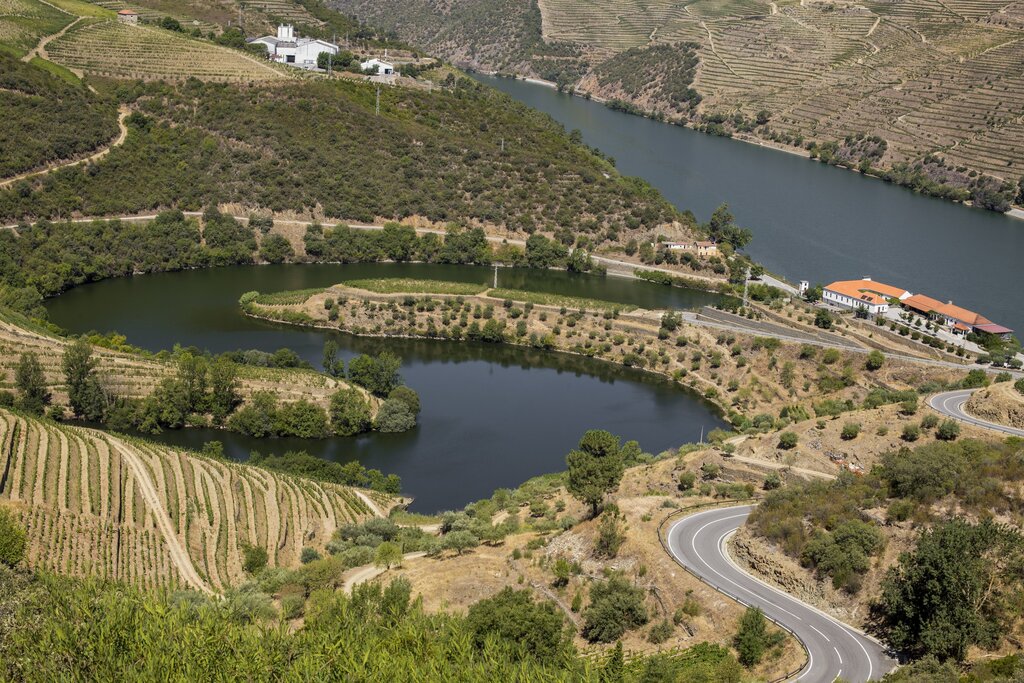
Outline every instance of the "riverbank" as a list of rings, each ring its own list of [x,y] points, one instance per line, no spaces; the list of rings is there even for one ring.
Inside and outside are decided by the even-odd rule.
[[[287,306],[263,306],[251,303],[243,307],[245,314],[287,324],[339,330],[362,337],[411,337],[515,345],[579,355],[662,375],[714,404],[735,425],[748,424],[758,413],[781,414],[796,402],[829,400],[836,405],[859,395],[845,410],[855,405],[872,389],[910,389],[928,382],[951,383],[962,372],[959,366],[895,357],[888,358],[886,372],[857,373],[867,349],[833,348],[820,355],[809,344],[815,340],[779,339],[767,324],[762,334],[741,329],[725,333],[718,326],[662,310],[626,310],[608,306],[573,306],[556,299],[546,302],[522,292],[485,288],[477,295],[455,295],[427,292],[381,293],[339,284]],[[822,358],[846,379],[823,380]]]
[[[499,72],[478,72],[494,78],[519,81],[555,90],[562,94],[571,95],[609,107],[614,100],[604,98],[589,92],[583,92],[570,88],[562,89],[555,82],[518,74],[503,74]],[[819,161],[806,147],[789,145],[743,133],[734,132],[723,137],[754,145],[759,147],[792,155],[801,158]],[[938,199],[972,208],[977,208],[971,200],[960,201],[937,195],[921,192],[910,186],[896,182],[882,174],[889,171],[864,172],[852,166],[837,164],[827,164],[899,187],[912,190],[917,194],[934,199]],[[678,118],[671,120],[656,117],[651,113],[632,107],[628,110],[615,108],[615,111],[660,123],[703,133],[698,123]],[[1024,207],[1014,205],[1006,212],[992,211],[1018,219],[1024,219]],[[981,208],[985,211],[993,210]],[[705,134],[717,137],[709,133]]]

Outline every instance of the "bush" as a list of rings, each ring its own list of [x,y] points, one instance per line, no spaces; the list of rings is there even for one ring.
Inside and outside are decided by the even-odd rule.
[[[684,471],[680,473],[678,481],[678,488],[682,491],[688,491],[693,489],[696,482],[696,474],[691,471]]]
[[[795,432],[787,431],[781,434],[779,438],[778,447],[785,450],[789,450],[795,448],[798,443],[798,436]]]
[[[989,378],[986,372],[980,369],[974,369],[969,372],[961,382],[961,388],[981,388],[989,385]]]
[[[307,564],[313,561],[321,559],[321,556],[319,552],[313,548],[308,547],[304,547],[301,552],[300,557],[301,564]]]
[[[674,631],[673,625],[668,619],[664,619],[655,625],[649,630],[647,641],[653,644],[661,644],[668,640],[672,635]]]
[[[815,315],[814,321],[814,325],[822,329],[830,329],[833,324],[833,317],[830,312],[824,309],[818,309]]]
[[[626,631],[646,624],[649,617],[643,601],[644,593],[642,589],[633,585],[620,575],[613,575],[608,581],[595,581],[590,590],[591,603],[583,612],[584,623],[583,634],[590,642],[610,643],[620,638]]]
[[[867,355],[866,366],[867,370],[871,371],[875,371],[879,369],[883,366],[885,359],[884,355],[879,350],[873,350]]]
[[[1014,384],[1014,386],[1017,392],[1024,394],[1024,378],[1022,378],[1017,380]]]
[[[495,636],[504,640],[512,647],[541,661],[551,662],[556,661],[559,655],[565,652],[570,642],[561,612],[549,601],[535,603],[529,590],[517,590],[507,587],[493,597],[482,600],[471,606],[466,617],[466,624],[477,648],[483,649],[488,637]]]
[[[937,416],[933,414],[928,414],[923,417],[920,424],[922,430],[926,430],[933,429],[938,425],[939,420]]]
[[[0,507],[0,563],[9,567],[13,567],[20,563],[24,556],[26,545],[26,532],[17,522],[7,508]]]
[[[782,486],[782,480],[779,474],[775,472],[770,472],[765,478],[762,486],[764,490],[769,491],[777,489]]]
[[[389,394],[387,398],[401,400],[407,405],[414,416],[418,416],[421,410],[421,405],[419,396],[416,391],[405,385],[394,388]]]
[[[906,424],[902,431],[901,437],[904,441],[911,442],[916,442],[919,438],[921,433],[920,426],[913,424]]]
[[[595,543],[595,553],[600,557],[611,559],[616,557],[618,552],[625,540],[625,536],[619,518],[619,512],[612,505],[602,513],[599,528],[598,537]]]
[[[268,554],[266,549],[262,546],[246,545],[242,547],[243,553],[243,568],[247,573],[252,574],[257,573],[267,566],[268,558]]]
[[[940,424],[936,432],[936,438],[943,441],[953,441],[959,437],[961,430],[959,423],[952,419],[947,419]]]
[[[396,398],[389,398],[383,403],[378,411],[375,425],[377,430],[386,433],[392,433],[408,431],[416,426],[416,416],[410,409],[406,401]]]
[[[843,425],[840,436],[844,440],[853,440],[859,435],[861,427],[860,423],[849,422]]]

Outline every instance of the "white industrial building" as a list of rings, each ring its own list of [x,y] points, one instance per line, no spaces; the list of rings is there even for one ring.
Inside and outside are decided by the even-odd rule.
[[[337,55],[340,47],[327,41],[310,38],[301,38],[296,36],[292,25],[278,25],[277,36],[266,36],[250,40],[249,44],[261,44],[265,46],[272,61],[307,69],[316,69],[318,56],[322,53]]]

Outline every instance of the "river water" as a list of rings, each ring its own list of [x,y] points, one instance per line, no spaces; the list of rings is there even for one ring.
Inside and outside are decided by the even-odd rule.
[[[804,279],[814,283],[867,276],[970,308],[997,322],[1024,332],[1024,308],[1018,298],[1024,284],[1024,220],[919,195],[899,187],[794,155],[730,139],[716,137],[611,110],[603,105],[525,81],[477,76],[482,81],[547,114],[570,130],[579,129],[586,143],[615,158],[619,171],[646,179],[680,209],[690,209],[703,222],[719,204],[728,203],[739,224],[752,230],[755,238],[747,250],[759,263],[795,282]]]
[[[198,449],[205,441],[220,440],[231,457],[244,460],[252,450],[277,453],[298,449],[342,463],[356,458],[366,466],[402,476],[404,491],[416,498],[411,509],[426,512],[456,508],[492,493],[495,488],[516,486],[532,476],[564,469],[564,457],[586,429],[601,428],[638,442],[652,453],[699,439],[701,433],[724,425],[709,405],[658,376],[575,356],[506,346],[424,340],[378,340],[257,321],[241,315],[237,303],[240,294],[252,290],[267,292],[325,286],[347,279],[371,277],[409,277],[483,283],[493,280],[491,268],[410,264],[367,264],[359,265],[291,265],[236,267],[119,278],[83,286],[47,302],[50,320],[72,332],[119,331],[135,345],[157,352],[181,342],[217,353],[240,348],[270,351],[287,346],[318,367],[325,339],[333,335],[346,357],[387,347],[404,358],[402,376],[421,396],[423,409],[417,429],[400,435],[370,434],[355,438],[258,440],[219,430],[168,431],[156,438],[164,442]],[[604,299],[649,307],[693,308],[716,300],[716,295],[626,280],[548,271],[500,270],[499,286]]]

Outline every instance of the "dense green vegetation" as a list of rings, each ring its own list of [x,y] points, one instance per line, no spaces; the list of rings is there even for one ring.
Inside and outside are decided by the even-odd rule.
[[[91,94],[82,84],[70,84],[45,70],[29,63],[25,63],[0,51],[0,147],[5,151],[0,157],[0,179],[38,168],[50,162],[74,157],[93,150],[109,142],[117,133],[115,104]]]
[[[464,78],[452,92],[387,89],[381,93],[381,116],[374,116],[375,89],[359,83],[312,81],[263,89],[189,81],[181,86],[135,83],[120,86],[114,95],[140,110],[129,118],[129,140],[97,164],[69,170],[0,193],[0,219],[42,218],[79,212],[88,215],[107,215],[165,208],[198,209],[216,200],[279,211],[321,209],[327,217],[366,221],[421,216],[437,221],[457,220],[504,224],[526,231],[566,227],[604,239],[616,239],[620,231],[652,226],[677,217],[677,211],[641,180],[620,178],[609,164],[569,138],[557,123],[493,90]]]
[[[0,646],[0,677],[13,680],[208,679],[212,672],[225,679],[254,681],[314,678],[328,680],[596,681],[709,680],[738,683],[741,674],[735,660],[724,647],[703,643],[684,651],[624,659],[621,647],[595,659],[578,654],[565,634],[563,615],[550,603],[535,603],[527,591],[505,591],[472,607],[468,616],[425,613],[418,600],[413,600],[409,583],[399,578],[388,585],[362,584],[349,597],[337,589],[337,574],[330,558],[318,559],[308,553],[309,563],[293,571],[254,567],[253,581],[217,600],[191,592],[147,593],[123,585],[28,574],[0,566],[0,614],[5,616]],[[302,617],[301,628],[291,629],[288,621]],[[271,602],[271,595],[279,597],[279,608]]]
[[[659,44],[648,47],[636,47],[622,52],[603,62],[593,70],[600,86],[615,86],[631,97],[650,98],[657,102],[666,102],[670,108],[669,112],[657,111],[661,117],[667,113],[675,115],[681,114],[686,115],[701,102],[701,96],[691,87],[700,60],[696,50],[699,46],[690,42],[675,45]]]
[[[292,474],[320,481],[352,486],[369,488],[395,494],[401,493],[400,478],[395,474],[383,475],[379,470],[366,468],[354,461],[343,464],[325,460],[307,453],[290,451],[280,455],[265,455],[254,451],[250,456],[249,463],[267,469],[288,474]]]
[[[858,592],[867,571],[884,546],[884,535],[868,511],[886,507],[889,522],[914,521],[923,529],[913,551],[902,556],[887,575],[875,612],[879,628],[892,645],[916,657],[930,655],[943,659],[963,660],[969,646],[996,647],[1019,616],[1019,604],[1024,591],[1024,537],[1017,529],[990,521],[992,515],[1019,515],[1024,503],[1019,495],[1019,483],[1024,480],[1024,441],[1011,439],[999,444],[971,440],[935,443],[886,453],[872,472],[860,477],[845,472],[834,482],[809,482],[772,491],[748,518],[754,532],[776,543],[785,552],[847,591]],[[983,518],[980,524],[946,516],[945,509]],[[926,428],[936,428],[937,419]]]

